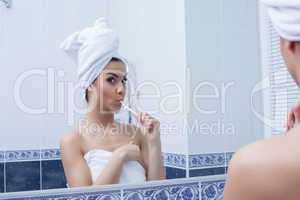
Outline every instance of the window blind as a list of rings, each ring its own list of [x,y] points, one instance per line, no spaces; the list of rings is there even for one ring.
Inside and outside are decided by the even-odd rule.
[[[263,15],[261,15],[261,20],[264,20],[262,34],[268,34],[262,37],[268,41],[264,41],[264,45],[268,45],[262,50],[268,51],[262,54],[265,55],[264,59],[266,59],[266,65],[262,67],[264,67],[270,82],[269,83],[270,86],[268,94],[268,102],[265,102],[265,106],[269,106],[269,115],[267,115],[271,117],[271,125],[270,129],[272,135],[275,135],[284,133],[286,129],[285,127],[285,123],[287,120],[287,115],[289,110],[294,104],[300,100],[300,90],[290,75],[285,64],[281,55],[280,46],[280,38],[273,26],[267,13],[263,8]]]

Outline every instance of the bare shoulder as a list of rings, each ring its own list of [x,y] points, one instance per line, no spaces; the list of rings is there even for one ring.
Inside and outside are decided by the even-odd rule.
[[[63,135],[60,139],[60,147],[62,151],[70,149],[80,151],[81,136],[80,136],[79,132],[75,129],[73,129]]]
[[[253,199],[278,199],[282,198],[289,199],[284,195],[288,189],[293,194],[293,189],[291,183],[300,184],[300,177],[296,172],[300,170],[300,159],[296,158],[300,156],[300,151],[295,147],[300,145],[300,131],[299,136],[294,134],[290,136],[287,135],[279,136],[269,139],[261,140],[243,147],[235,154],[230,162],[228,173],[228,177],[226,182],[225,193],[230,193],[232,194],[236,192],[241,194]],[[299,137],[298,141],[291,137]]]
[[[300,141],[300,127],[296,127],[298,128],[293,130],[294,133],[285,134],[280,136],[272,137],[274,138],[268,139],[260,140],[251,144],[247,145],[239,150],[234,156],[231,162],[236,165],[246,167],[250,167],[260,171],[265,170],[279,170],[282,172],[286,172],[282,169],[283,165],[285,169],[293,170],[286,167],[298,167],[300,164],[300,159],[298,159],[300,155],[300,147],[299,149]],[[294,163],[299,161],[299,164]],[[299,128],[299,133],[295,133],[298,131]],[[292,165],[288,164],[292,162]]]

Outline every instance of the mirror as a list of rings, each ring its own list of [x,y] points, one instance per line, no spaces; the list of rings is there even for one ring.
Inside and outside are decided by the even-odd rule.
[[[265,137],[264,132],[264,122],[258,116],[263,113],[263,91],[255,85],[261,81],[262,73],[257,2],[244,0],[231,0],[225,3],[221,0],[201,1],[196,0],[134,1],[117,0],[107,1],[92,0],[88,2],[81,0],[72,1],[62,0],[27,1],[13,0],[12,6],[8,8],[0,4],[0,61],[2,78],[1,83],[1,108],[3,113],[1,117],[0,170],[0,192],[11,192],[60,188],[67,188],[67,183],[61,160],[60,142],[63,135],[70,132],[85,115],[85,102],[80,100],[82,96],[77,87],[77,66],[59,47],[62,41],[75,32],[90,26],[100,17],[106,17],[119,37],[120,44],[119,51],[129,62],[127,93],[124,102],[129,109],[122,109],[115,114],[114,119],[117,124],[129,124],[139,127],[143,127],[129,110],[145,112],[160,121],[160,135],[165,174],[167,179],[226,174],[228,163],[234,152],[244,145]],[[105,141],[106,147],[116,147],[109,144]],[[153,159],[149,164],[156,163]]]

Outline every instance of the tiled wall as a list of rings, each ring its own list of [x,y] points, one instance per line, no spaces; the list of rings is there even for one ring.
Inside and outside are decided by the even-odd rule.
[[[43,150],[34,150],[14,151],[10,151],[0,152],[0,181],[0,192],[12,192],[21,191],[36,190],[45,189],[62,188],[66,187],[66,182],[62,165],[60,158],[59,150],[55,149],[48,149]]]
[[[215,153],[207,154],[189,155],[189,177],[203,176],[214,175],[219,175],[226,174],[228,165],[233,155],[233,152],[228,152],[224,153]]]
[[[23,191],[47,189],[64,188],[66,187],[66,180],[64,174],[63,167],[60,158],[60,153],[59,149],[44,149],[42,150],[6,151],[0,151],[0,192],[10,192]],[[187,167],[186,155],[166,153],[163,153],[167,179],[216,175],[222,175],[226,174],[226,168],[233,153],[216,153],[208,154],[190,155],[188,165]]]
[[[189,155],[188,160],[188,166],[186,166],[186,155],[174,154],[164,153],[164,161],[166,169],[166,174],[168,179],[188,177],[206,176],[215,175],[219,175],[226,174],[228,165],[234,153],[232,152],[228,152],[224,153],[215,153],[205,154]]]
[[[173,199],[180,200],[221,200],[224,188],[224,184],[225,176],[214,176],[210,177],[202,177],[183,179],[148,182],[142,185],[126,185],[108,186],[86,187],[82,188],[62,189],[37,191],[31,192],[7,193],[0,196],[0,199],[21,199],[25,200],[50,199],[54,200],[59,199],[80,199],[84,200],[88,199],[111,200],[158,200],[169,200]]]

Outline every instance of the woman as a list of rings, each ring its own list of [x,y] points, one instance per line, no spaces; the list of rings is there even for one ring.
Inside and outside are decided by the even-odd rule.
[[[296,200],[300,199],[300,192],[299,188],[300,184],[300,149],[299,145],[300,141],[300,128],[299,124],[300,120],[299,106],[294,107],[289,115],[287,126],[288,130],[287,134],[269,139],[256,142],[245,147],[238,151],[233,158],[230,164],[227,181],[225,185],[224,200]],[[262,0],[268,10],[275,29],[281,37],[280,47],[282,55],[290,73],[298,85],[300,85],[300,0]]]
[[[137,113],[135,116],[137,120],[142,126],[142,128],[138,128],[132,125],[126,124],[120,124],[114,121],[114,114],[120,110],[126,93],[126,76],[128,72],[128,66],[123,58],[118,55],[118,39],[115,33],[108,25],[106,19],[100,18],[95,22],[94,26],[85,29],[70,36],[62,43],[61,48],[67,52],[70,56],[77,61],[79,83],[82,89],[82,93],[88,105],[88,111],[76,128],[63,136],[60,141],[61,155],[63,165],[67,181],[69,187],[123,183],[132,183],[143,182],[147,180],[153,180],[164,179],[164,168],[161,154],[160,129],[159,121],[153,118],[146,113]]]

